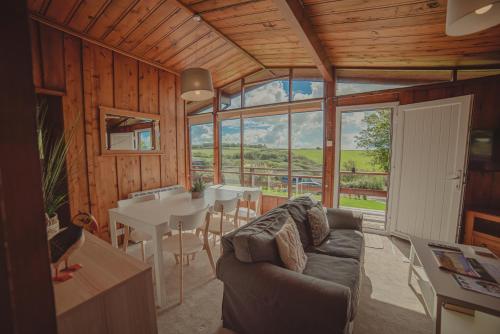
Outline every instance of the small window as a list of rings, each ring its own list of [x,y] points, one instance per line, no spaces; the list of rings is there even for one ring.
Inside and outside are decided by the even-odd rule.
[[[277,103],[288,102],[289,100],[289,81],[287,76],[286,78],[259,83],[251,85],[245,87],[244,94],[244,107],[248,107],[271,104]]]
[[[241,81],[239,80],[235,82],[224,87],[220,91],[220,110],[228,110],[241,108]]]
[[[292,91],[292,100],[295,101],[313,99],[318,98],[322,98],[324,95],[324,83],[321,75],[317,69],[313,68],[307,68],[305,69],[293,69]]]
[[[362,70],[340,69],[337,73],[336,95],[339,96],[384,90],[401,88],[450,81],[452,77],[452,72],[448,70],[419,71],[413,70]]]
[[[500,69],[486,69],[484,70],[461,70],[457,71],[457,80],[464,80],[478,78],[497,75],[500,75]]]

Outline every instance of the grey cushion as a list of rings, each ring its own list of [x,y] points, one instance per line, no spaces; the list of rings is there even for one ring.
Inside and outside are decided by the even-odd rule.
[[[294,220],[297,226],[302,244],[305,249],[312,243],[308,218],[307,211],[318,203],[307,196],[303,196],[290,200],[286,203],[286,207],[288,211]]]
[[[360,286],[361,268],[360,262],[351,258],[344,258],[314,253],[307,253],[308,259],[303,274],[342,285],[348,287],[351,291],[351,303],[350,318],[353,319],[357,309],[359,290]]]
[[[247,263],[264,262],[268,262],[280,265],[282,264],[276,242],[275,237],[278,232],[287,221],[289,215],[286,209],[278,208],[271,211],[248,224],[237,230],[232,236],[232,244],[234,248],[235,255],[238,260]]]
[[[314,247],[308,247],[307,251],[345,258],[352,258],[358,260],[362,258],[364,250],[364,238],[362,232],[357,230],[343,229],[331,230],[329,235],[321,245]]]

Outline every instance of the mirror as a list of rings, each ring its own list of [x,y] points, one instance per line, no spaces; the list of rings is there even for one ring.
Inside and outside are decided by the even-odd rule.
[[[160,115],[142,113],[104,107],[100,107],[102,154],[127,153],[158,153],[160,150]]]

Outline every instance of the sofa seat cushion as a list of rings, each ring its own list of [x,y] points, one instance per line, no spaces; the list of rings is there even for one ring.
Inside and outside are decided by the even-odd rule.
[[[363,233],[357,230],[345,229],[338,229],[334,230],[331,230],[328,236],[323,243],[318,246],[307,248],[307,251],[339,257],[350,258],[358,260],[362,259],[364,251],[364,238]]]
[[[351,258],[346,258],[314,253],[306,253],[308,259],[303,274],[320,279],[336,283],[348,287],[351,292],[351,302],[350,319],[354,318],[357,308],[360,285],[361,273],[361,265],[358,260]]]

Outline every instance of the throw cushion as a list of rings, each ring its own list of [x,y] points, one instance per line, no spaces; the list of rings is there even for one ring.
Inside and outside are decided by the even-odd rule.
[[[286,268],[297,272],[302,273],[306,265],[307,258],[303,249],[298,230],[292,218],[290,216],[287,221],[276,235],[276,240],[280,257]]]
[[[240,261],[245,263],[268,262],[279,265],[282,263],[279,254],[275,239],[276,235],[287,221],[289,216],[286,209],[276,208],[234,232],[232,236],[232,242],[236,258]]]
[[[312,241],[313,246],[318,246],[328,237],[330,230],[325,211],[318,206],[315,206],[308,211],[308,216],[311,233]]]
[[[317,204],[314,200],[307,196],[301,196],[288,201],[286,204],[286,208],[295,222],[297,226],[303,247],[305,248],[311,245],[310,229],[308,219],[307,211]]]

